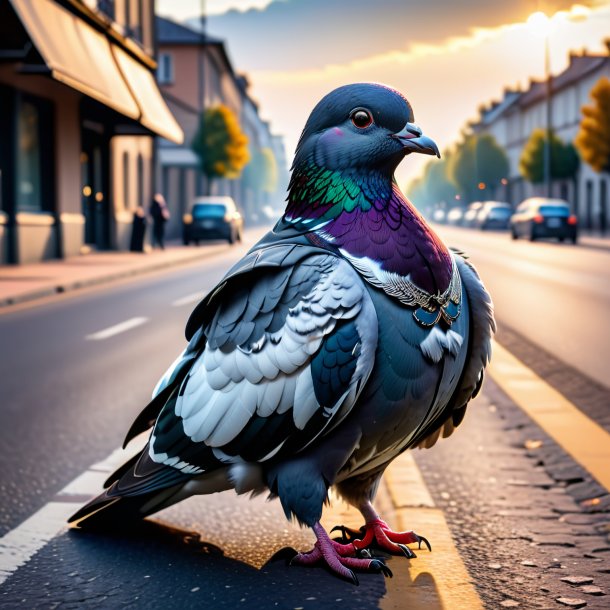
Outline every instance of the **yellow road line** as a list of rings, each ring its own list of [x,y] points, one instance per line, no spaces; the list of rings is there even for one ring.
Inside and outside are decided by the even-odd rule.
[[[567,452],[597,480],[605,489],[610,490],[610,434],[587,416],[561,394],[533,372],[507,350],[494,341],[492,359],[489,369],[491,376],[504,392]]]
[[[394,461],[387,470],[375,502],[376,507],[380,514],[396,531],[413,530],[428,538],[433,546],[431,554],[424,546],[420,551],[412,545],[418,557],[410,560],[400,557],[392,557],[388,563],[394,573],[394,578],[385,580],[386,592],[380,602],[380,608],[387,610],[438,610],[460,608],[472,610],[482,610],[483,606],[469,575],[454,544],[442,510],[436,508],[411,453],[407,451]],[[359,513],[343,504],[337,498],[332,498],[332,506],[324,511],[323,525],[328,528],[340,523],[356,528],[363,524]]]

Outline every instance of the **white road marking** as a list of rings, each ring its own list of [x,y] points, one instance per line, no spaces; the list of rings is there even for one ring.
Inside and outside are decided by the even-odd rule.
[[[91,340],[103,340],[124,332],[141,325],[147,322],[149,318],[143,317],[135,317],[102,330],[86,336],[86,339]]]
[[[146,442],[148,436],[144,435],[139,439],[131,443],[128,450],[117,449],[104,460],[92,466],[62,489],[55,498],[14,529],[0,538],[0,585],[29,560],[36,553],[67,527],[67,519],[84,503],[83,496],[92,497],[101,492],[103,483],[110,473],[141,450]]]
[[[206,293],[201,291],[199,291],[194,293],[187,295],[172,302],[172,307],[179,307],[201,301],[204,297]]]

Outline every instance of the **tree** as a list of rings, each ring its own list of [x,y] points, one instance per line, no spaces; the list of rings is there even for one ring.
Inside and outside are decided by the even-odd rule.
[[[248,137],[242,132],[235,114],[225,105],[218,106],[206,109],[200,119],[199,127],[192,143],[192,148],[199,157],[202,171],[208,178],[208,185],[214,178],[225,178],[234,179],[239,177],[241,170],[249,162]]]
[[[256,192],[263,193],[274,193],[277,187],[278,175],[277,163],[274,155],[271,149],[267,147],[250,149],[250,160],[244,171],[244,179],[248,187],[252,188]]]
[[[405,188],[405,193],[407,197],[417,208],[421,209],[428,206],[429,202],[426,190],[426,185],[422,176],[418,176],[410,181]]]
[[[610,80],[603,76],[591,90],[593,104],[582,108],[583,117],[581,121],[579,131],[575,140],[575,144],[583,160],[587,163],[597,172],[610,172]]]
[[[269,147],[263,147],[260,152],[263,159],[262,168],[262,174],[264,178],[262,186],[263,192],[269,193],[273,193],[276,191],[278,183],[278,169],[275,156]]]
[[[547,133],[545,129],[536,129],[532,133],[522,152],[519,166],[521,174],[533,184],[541,184],[544,180],[544,150],[547,140]],[[551,132],[550,142],[551,162],[551,179],[571,179],[575,181],[580,162],[576,150],[572,144],[563,142],[558,136]]]
[[[442,202],[448,204],[453,202],[457,193],[457,189],[454,183],[450,179],[448,175],[448,169],[450,161],[450,154],[445,152],[440,161],[433,160],[427,164],[424,174],[424,180],[426,184],[427,193],[431,204],[436,205]]]
[[[509,170],[509,163],[506,153],[491,134],[483,134],[479,136],[472,134],[466,136],[464,141],[459,144],[449,163],[447,171],[449,178],[469,202],[480,197],[482,190],[484,194],[496,188],[500,183],[502,179],[507,177]]]

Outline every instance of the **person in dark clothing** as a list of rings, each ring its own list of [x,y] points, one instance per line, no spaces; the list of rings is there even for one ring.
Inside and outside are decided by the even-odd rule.
[[[170,216],[165,200],[162,194],[158,193],[154,195],[150,210],[150,215],[153,220],[153,238],[152,242],[153,248],[158,245],[162,249],[164,249],[164,243],[165,223],[169,220]]]

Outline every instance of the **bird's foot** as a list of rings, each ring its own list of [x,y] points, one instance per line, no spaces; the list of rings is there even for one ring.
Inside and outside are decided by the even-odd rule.
[[[354,570],[382,573],[387,577],[392,577],[391,571],[380,558],[363,558],[353,557],[356,551],[353,546],[340,544],[331,540],[320,524],[313,527],[317,537],[317,542],[311,551],[304,553],[299,553],[290,560],[290,565],[301,565],[308,566],[323,562],[329,567],[331,571],[358,586],[359,582]]]
[[[330,531],[341,531],[344,544],[340,545],[345,550],[352,548],[358,551],[374,546],[393,554],[403,554],[409,559],[417,556],[407,545],[417,542],[419,550],[423,542],[431,552],[431,546],[428,540],[412,531],[402,532],[395,532],[382,520],[378,518],[369,521],[357,531],[343,526],[336,526]]]

